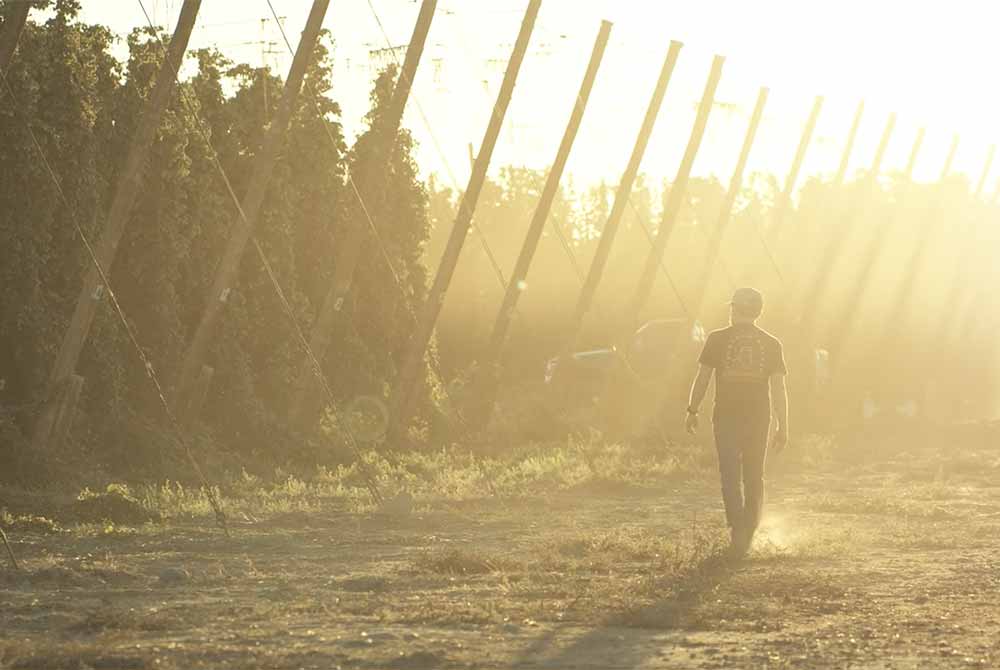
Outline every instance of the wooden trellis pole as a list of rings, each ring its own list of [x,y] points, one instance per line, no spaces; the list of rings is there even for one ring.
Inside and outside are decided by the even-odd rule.
[[[893,308],[886,323],[893,324],[893,330],[887,330],[886,346],[890,338],[888,334],[898,332],[898,328],[903,328],[905,319],[907,318],[916,283],[924,266],[932,231],[938,219],[937,208],[933,207],[928,209],[917,229],[917,240],[910,257],[903,267],[903,279],[891,303]],[[941,189],[941,185],[950,174],[952,166],[959,144],[959,137],[956,133],[953,137],[943,168],[940,173],[937,188]]]
[[[633,187],[661,108],[664,97],[682,46],[680,42],[672,41],[670,45],[651,99],[628,163],[619,184],[608,220],[602,230],[601,236],[573,314],[567,337],[567,348],[574,348],[587,314],[592,307],[596,293],[608,261],[613,244],[629,202]]]
[[[388,441],[397,442],[405,436],[413,410],[413,405],[424,367],[425,355],[467,235],[492,157],[541,5],[541,0],[530,0],[504,77],[492,115],[474,165],[467,188],[461,199],[456,219],[426,302],[418,318],[418,322],[406,350],[391,402],[392,415],[388,435]]]
[[[795,188],[802,166],[813,136],[824,101],[823,96],[816,96],[811,111],[804,128],[790,169],[785,181],[783,189],[779,197],[767,234],[767,240],[769,244],[774,245],[778,243],[784,230],[786,217],[790,208]]]
[[[696,294],[694,301],[690,303],[692,319],[700,318],[705,296],[717,262],[736,200],[742,187],[744,171],[754,142],[767,100],[769,91],[766,87],[761,87],[730,183],[716,221],[711,231],[708,247],[700,276],[695,285]]]
[[[109,274],[127,224],[143,183],[144,165],[176,83],[176,77],[197,18],[201,0],[185,0],[174,33],[150,94],[144,105],[139,125],[132,139],[126,159],[117,181],[112,201],[102,233],[94,246],[94,252],[101,267]],[[92,265],[85,275],[74,311],[51,371],[45,397],[33,437],[33,446],[38,450],[60,440],[68,429],[83,380],[75,375],[76,366],[98,308],[106,291],[97,268]]]
[[[962,270],[967,288],[964,293],[968,294],[971,290],[973,296],[964,302],[965,306],[965,314],[961,318],[962,328],[959,333],[968,333],[978,326],[979,330],[987,327],[988,320],[979,318],[983,301],[991,299],[990,290],[982,280],[970,281],[968,276],[970,268],[963,266]],[[984,204],[981,200],[985,184],[991,169],[997,145],[991,145],[987,155],[986,161],[977,184],[974,194],[976,202]],[[980,256],[978,266],[982,265],[983,260]],[[987,262],[993,262],[991,254]],[[953,332],[950,336],[954,337],[957,333]],[[977,232],[973,231],[971,235],[975,236]]]
[[[585,75],[553,164],[548,175],[515,266],[507,286],[503,302],[497,315],[487,349],[480,362],[480,377],[476,387],[476,407],[469,417],[472,424],[485,425],[489,421],[496,395],[502,353],[512,319],[538,245],[542,235],[566,165],[580,126],[609,40],[612,24],[603,20],[599,31]]]
[[[784,239],[783,234],[787,227],[787,217],[803,162],[809,148],[824,101],[823,96],[817,96],[802,132],[791,167],[785,181],[783,189],[779,195],[766,234],[760,238],[760,244],[778,278],[784,283],[785,278],[779,266],[778,257],[782,257],[778,250]],[[754,285],[763,271],[760,258],[749,254],[740,277],[741,285]],[[858,107],[846,146],[841,158],[842,169],[846,172],[846,162],[851,152],[863,109],[863,103]]]
[[[890,114],[885,126],[870,169],[863,182],[861,192],[831,238],[807,285],[801,305],[801,316],[799,324],[799,331],[805,342],[811,341],[820,306],[832,277],[834,265],[839,258],[848,239],[866,209],[876,184],[886,150],[896,123],[896,114]]]
[[[5,75],[17,46],[22,31],[26,23],[28,15],[32,5],[26,2],[15,2],[10,6],[5,14],[5,19],[0,34],[0,75]],[[6,92],[0,87],[0,99]]]
[[[974,296],[965,302],[966,314],[960,319],[963,325],[961,332],[967,332],[974,327],[981,303],[988,291],[980,281],[973,290]],[[985,184],[992,166],[996,149],[996,144],[990,146],[984,166],[974,192],[975,201],[981,201]],[[968,284],[968,268],[963,265],[962,270],[964,283]],[[954,331],[951,335],[955,335]]]
[[[382,177],[388,165],[391,160],[402,119],[412,88],[437,6],[437,0],[423,0],[386,115],[379,131],[386,140],[385,151],[374,159],[376,169],[368,174],[376,179]],[[330,287],[322,303],[310,335],[310,347],[321,362],[329,349],[333,330],[353,285],[353,279],[357,268],[367,231],[362,225],[350,229],[345,240],[335,251],[334,276]],[[314,420],[320,405],[316,401],[318,385],[311,364],[308,360],[303,362],[289,411],[289,419],[294,424],[301,425]],[[359,183],[355,180],[358,188],[362,189],[369,184],[366,180]],[[354,195],[360,198],[360,191]]]
[[[996,150],[996,144],[990,146],[985,164],[975,190],[975,197],[978,201],[982,196],[985,184],[992,166]]]
[[[707,125],[710,112],[714,102],[714,96],[720,79],[725,58],[717,55],[713,60],[710,72],[698,110],[690,138],[676,176],[670,187],[666,202],[662,221],[649,253],[634,296],[627,309],[624,322],[630,328],[635,326],[642,310],[648,300],[653,288],[655,277],[684,200],[687,186],[696,156]]]
[[[839,187],[844,183],[858,133],[864,112],[865,104],[862,99],[857,106],[850,130],[843,150],[838,168],[832,183],[835,187]]]
[[[20,569],[5,532],[1,527],[0,529],[0,541],[4,546],[13,570],[17,571]]]
[[[979,297],[986,291],[982,285],[972,279],[973,268],[976,264],[976,254],[978,247],[975,228],[977,224],[973,223],[970,230],[966,230],[964,236],[959,235],[960,250],[956,264],[955,273],[945,304],[946,312],[939,329],[940,338],[935,341],[942,343],[951,342],[963,332],[967,331],[978,312]],[[975,195],[977,201],[993,159],[994,150],[991,146]],[[992,254],[988,258],[992,263]]]
[[[865,292],[869,287],[871,275],[875,268],[880,254],[884,249],[886,240],[893,227],[893,216],[876,228],[872,237],[868,242],[863,252],[860,270],[851,283],[843,313],[834,323],[827,341],[827,348],[833,357],[834,369],[839,368],[842,363],[841,353],[858,317]],[[905,206],[905,198],[912,188],[912,175],[925,135],[925,128],[920,128],[915,139],[903,176],[902,194],[899,200],[901,206]]]
[[[823,197],[828,200],[839,191],[844,182],[864,112],[865,104],[862,99],[857,105],[849,131],[843,148],[841,152],[840,160],[829,189],[829,194]],[[786,322],[786,314],[795,307],[796,291],[799,287],[792,279],[781,276],[783,294],[780,299],[770,304],[774,305],[766,310],[766,318],[773,322]],[[794,235],[792,239],[785,237],[780,238],[777,242],[784,242],[781,249],[776,250],[774,255],[784,260],[786,256],[782,251],[794,242]],[[746,283],[750,284],[755,277],[748,275]],[[770,255],[773,251],[766,245],[764,251]],[[771,262],[777,262],[773,256]]]
[[[230,294],[235,285],[243,252],[254,231],[272,173],[276,157],[284,142],[291,117],[297,107],[298,98],[330,0],[314,0],[291,65],[281,98],[259,153],[254,159],[252,171],[244,197],[238,205],[237,220],[234,224],[199,322],[185,354],[175,390],[175,411],[182,425],[189,425],[201,410],[193,402],[196,386],[207,386],[196,381],[207,373],[203,365],[214,332]]]
[[[841,152],[840,160],[830,186],[829,194],[824,197],[828,200],[836,195],[845,181],[849,163],[851,159],[864,112],[865,104],[862,99],[857,105],[844,147]],[[794,285],[784,287],[786,291],[785,299],[778,303],[777,310],[769,310],[778,312],[778,321],[782,320],[783,311],[793,308],[796,296],[794,290],[798,287]],[[784,248],[795,241],[785,239]],[[785,258],[780,249],[777,253],[780,257]]]

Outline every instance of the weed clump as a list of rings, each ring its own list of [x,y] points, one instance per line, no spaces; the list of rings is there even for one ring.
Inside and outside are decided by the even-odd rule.
[[[102,492],[93,492],[86,488],[80,493],[76,501],[69,506],[68,515],[74,520],[80,523],[107,523],[131,525],[139,525],[149,522],[158,522],[162,519],[159,513],[145,507],[131,492],[127,486],[119,484],[111,484]]]
[[[424,556],[416,561],[416,569],[423,571],[446,575],[477,575],[498,572],[510,571],[521,567],[520,563],[512,559],[504,557],[489,557],[480,553],[458,549],[450,549],[440,553]]]
[[[27,514],[14,516],[5,510],[0,512],[0,527],[5,531],[17,533],[55,534],[61,532],[62,530],[57,523],[45,517]]]

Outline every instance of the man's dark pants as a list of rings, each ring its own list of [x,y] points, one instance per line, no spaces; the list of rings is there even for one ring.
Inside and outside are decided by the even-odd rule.
[[[732,528],[754,530],[759,525],[764,496],[764,466],[766,457],[769,419],[742,417],[722,417],[716,416],[713,421],[714,435],[718,454],[722,493],[728,525]]]

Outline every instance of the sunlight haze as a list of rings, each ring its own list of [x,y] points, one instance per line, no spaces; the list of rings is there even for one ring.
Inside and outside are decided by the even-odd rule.
[[[0,668],[112,668],[288,670],[343,668],[553,670],[1000,668],[1000,301],[1000,124],[998,0],[0,0]]]

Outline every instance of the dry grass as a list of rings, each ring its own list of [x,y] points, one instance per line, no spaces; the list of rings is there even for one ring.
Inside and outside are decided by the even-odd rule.
[[[828,452],[802,475],[777,474],[768,516],[747,562],[728,561],[717,484],[705,451],[631,448],[589,440],[525,448],[503,459],[454,450],[369,459],[387,493],[407,491],[413,507],[391,514],[370,506],[356,467],[297,476],[279,472],[270,482],[243,473],[220,487],[236,531],[228,540],[212,529],[203,493],[178,484],[120,489],[120,495],[163,517],[165,522],[130,525],[109,520],[86,524],[6,515],[24,571],[0,571],[3,602],[0,668],[153,668],[502,667],[545,666],[539,648],[553,654],[552,667],[646,667],[657,664],[648,654],[668,653],[673,667],[809,666],[817,658],[839,667],[866,660],[893,658],[896,634],[936,653],[943,638],[981,660],[980,638],[953,628],[955,624],[993,634],[981,614],[993,607],[1000,493],[954,475],[909,480],[906,473],[934,471],[935,457],[849,475]],[[554,641],[569,630],[580,633],[579,647],[560,648]]]
[[[811,511],[841,514],[869,514],[926,519],[946,519],[953,516],[948,510],[930,500],[914,499],[907,490],[896,490],[888,489],[879,491],[851,495],[837,494],[822,494],[815,497],[808,506]]]
[[[512,558],[503,556],[492,557],[476,551],[457,549],[449,549],[427,554],[416,559],[414,566],[416,570],[445,575],[479,575],[484,574],[515,571],[521,568],[522,564]]]
[[[54,534],[61,532],[63,529],[55,522],[45,517],[29,514],[19,515],[15,516],[4,510],[0,512],[0,528],[15,533]]]
[[[693,445],[626,445],[603,442],[597,433],[555,444],[528,445],[503,456],[488,456],[453,447],[433,451],[390,454],[366,453],[363,462],[330,469],[321,467],[310,473],[290,473],[279,470],[266,478],[243,471],[224,479],[214,490],[231,519],[252,521],[294,514],[314,515],[336,511],[363,513],[378,511],[368,491],[367,480],[373,480],[386,500],[404,496],[418,511],[445,504],[463,504],[481,500],[515,499],[564,491],[624,491],[710,475],[713,465],[705,450]],[[148,523],[213,518],[213,512],[205,490],[174,481],[130,485],[113,482],[85,489],[73,499],[63,499],[57,494],[47,497],[34,493],[2,488],[0,497],[18,512],[9,514],[0,505],[0,526],[21,532],[41,533],[85,526],[86,532],[112,534]]]
[[[295,476],[278,471],[270,482],[245,472],[231,479],[219,490],[224,506],[235,514],[257,518],[292,512],[314,513],[333,508],[354,512],[375,511],[366,484],[366,476],[374,480],[386,500],[405,492],[418,506],[496,498],[518,498],[594,485],[647,486],[704,475],[711,467],[697,446],[630,447],[600,442],[598,435],[582,439],[570,439],[564,444],[530,446],[504,457],[481,456],[456,448],[382,456],[369,452],[363,462],[330,470],[322,467],[310,476]],[[136,496],[145,507],[171,520],[212,516],[205,492],[168,481],[160,485],[137,487]]]

